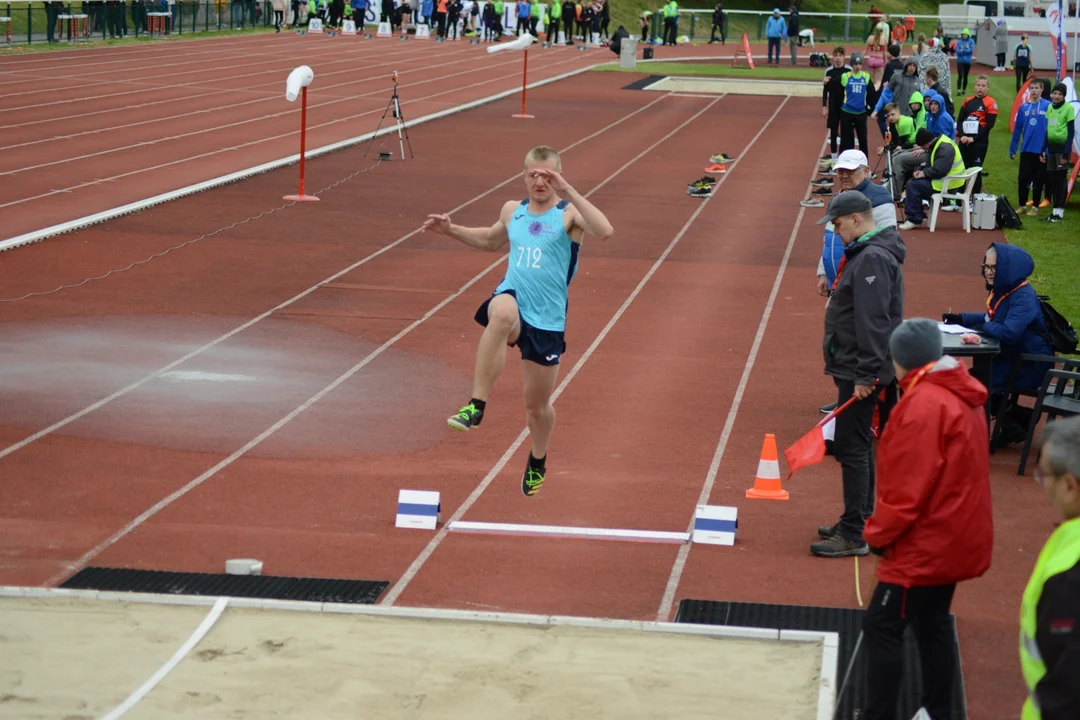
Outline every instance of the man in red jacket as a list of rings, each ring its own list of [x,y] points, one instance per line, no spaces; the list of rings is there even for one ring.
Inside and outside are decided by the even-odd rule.
[[[880,441],[877,459],[877,500],[863,537],[880,559],[877,570],[877,585],[864,618],[863,629],[868,667],[868,697],[864,720],[895,719],[902,672],[902,636],[907,625],[911,623],[918,643],[922,674],[922,706],[934,720],[951,718],[951,694],[957,660],[954,650],[950,607],[957,582],[981,576],[990,566],[993,540],[987,423],[984,408],[988,392],[955,358],[943,355],[941,333],[935,321],[919,318],[904,321],[891,336],[890,349],[902,393]]]

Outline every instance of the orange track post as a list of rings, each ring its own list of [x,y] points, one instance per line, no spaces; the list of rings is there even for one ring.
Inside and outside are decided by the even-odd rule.
[[[514,114],[512,118],[529,119],[534,119],[535,116],[530,115],[526,113],[526,96],[527,76],[528,54],[527,48],[524,52],[524,62],[522,92],[522,106],[520,114]]]
[[[309,196],[305,194],[305,158],[306,136],[306,116],[307,94],[307,87],[302,87],[302,108],[300,141],[299,182],[299,193],[296,195],[286,195],[283,199],[291,201],[304,202],[312,202],[319,201],[319,198],[315,196]]]

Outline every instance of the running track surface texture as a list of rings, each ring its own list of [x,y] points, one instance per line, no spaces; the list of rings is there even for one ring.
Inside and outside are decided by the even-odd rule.
[[[323,193],[319,203],[289,206],[102,280],[4,305],[3,403],[0,407],[0,585],[56,585],[85,565],[219,572],[228,557],[260,557],[268,574],[392,580],[382,603],[667,621],[681,598],[853,607],[856,603],[853,562],[811,558],[816,525],[831,522],[840,511],[839,468],[830,459],[789,481],[790,502],[746,501],[766,432],[787,446],[819,420],[818,405],[835,398],[818,353],[823,302],[814,291],[821,210],[799,208],[821,149],[816,100],[754,96],[682,97],[621,89],[639,76],[585,73],[531,92],[535,123],[511,124],[512,97],[414,128],[415,160],[386,162]],[[519,172],[525,151],[540,141],[563,150],[566,177],[611,217],[617,234],[606,243],[587,241],[571,292],[568,349],[563,359],[548,483],[536,498],[524,499],[518,487],[526,455],[520,365],[514,350],[480,429],[461,436],[445,429],[445,417],[467,399],[478,329],[472,314],[501,277],[505,256],[477,252],[440,236],[415,232],[426,213],[448,211],[463,225],[489,224],[503,201],[524,196]],[[994,565],[984,578],[960,586],[955,603],[972,718],[997,717],[1023,700],[1015,642],[1020,593],[1054,517],[1030,479],[1015,477],[1015,451],[992,457],[997,536]],[[7,298],[95,277],[280,204],[295,182],[295,168],[284,168],[4,254],[0,273]],[[397,492],[404,488],[440,491],[445,519],[684,531],[698,502],[740,507],[740,536],[734,548],[466,535],[394,529]],[[957,233],[953,215],[937,233],[908,233],[907,315],[935,316],[944,306],[977,307],[982,299],[974,268],[993,233]],[[328,187],[366,165],[361,148],[315,158],[308,166],[311,188]],[[684,194],[711,152],[739,156],[708,201]],[[868,597],[873,561],[862,562],[862,595]]]
[[[299,151],[300,103],[285,100],[285,78],[294,67],[307,63],[316,77],[309,94],[307,146],[309,150],[376,131],[392,95],[392,73],[399,72],[399,96],[405,120],[413,120],[502,92],[521,88],[523,53],[510,51],[489,55],[484,47],[461,42],[444,43],[285,34],[202,40],[0,57],[0,187],[0,210],[4,218],[0,240],[64,222],[292,155]],[[617,58],[606,48],[533,47],[529,57],[528,83],[541,82]],[[657,49],[660,55],[706,57],[731,52],[708,46]]]

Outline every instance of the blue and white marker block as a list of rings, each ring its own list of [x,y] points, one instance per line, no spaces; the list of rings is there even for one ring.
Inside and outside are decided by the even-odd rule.
[[[439,492],[433,491],[399,490],[399,496],[395,527],[435,530],[439,521],[441,508]]]
[[[700,505],[696,507],[692,543],[711,544],[734,546],[737,524],[737,507],[717,506]]]

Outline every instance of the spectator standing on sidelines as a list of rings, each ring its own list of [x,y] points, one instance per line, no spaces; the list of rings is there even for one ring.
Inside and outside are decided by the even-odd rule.
[[[1047,124],[1047,113],[1051,104],[1042,97],[1043,83],[1035,81],[1031,81],[1028,92],[1029,100],[1021,105],[1017,113],[1009,151],[1009,159],[1014,159],[1018,148],[1020,152],[1018,175],[1018,212],[1037,217],[1043,194]],[[1029,201],[1029,188],[1033,199]]]
[[[797,8],[794,4],[790,6],[789,15],[787,21],[787,35],[789,47],[791,65],[797,65],[797,50],[799,38],[800,26],[800,16]]]
[[[642,11],[640,18],[641,29],[640,27],[642,43],[649,43],[652,16],[652,12],[646,9]],[[567,38],[569,41],[569,32]]]
[[[726,36],[724,27],[726,18],[726,14],[723,10],[722,3],[717,2],[713,12],[710,44],[716,42],[716,34],[720,33],[720,40],[721,44],[726,44]]]
[[[958,360],[942,353],[942,338],[936,322],[922,317],[905,321],[891,334],[890,349],[895,373],[904,392],[878,445],[876,505],[863,534],[873,553],[881,556],[876,573],[878,581],[862,622],[867,662],[867,695],[864,720],[895,720],[903,669],[903,633],[909,624],[915,632],[922,673],[922,706],[934,720],[950,717],[956,665],[950,607],[957,583],[981,576],[990,568],[993,545],[992,503],[989,476],[988,428],[983,407],[988,393]]]
[[[851,69],[846,63],[846,52],[843,46],[837,46],[833,51],[830,68],[826,70],[823,82],[822,107],[822,114],[826,119],[826,123],[830,133],[830,158],[835,159],[840,151],[840,129],[842,110],[842,106],[844,102],[844,88],[841,81],[844,74]]]
[[[779,64],[781,56],[781,43],[782,39],[786,40],[788,36],[787,24],[780,14],[779,8],[774,8],[772,16],[769,17],[766,23],[766,33],[768,44],[768,55],[767,64],[772,63],[774,50],[775,50],[776,64]]]
[[[875,478],[872,424],[878,393],[895,379],[888,343],[891,333],[902,321],[904,298],[902,267],[907,251],[895,227],[876,227],[872,203],[862,192],[846,191],[834,197],[819,225],[832,222],[845,247],[844,254],[826,306],[823,341],[824,369],[832,377],[837,389],[837,403],[842,404],[854,397],[857,401],[835,417],[833,455],[842,467],[843,512],[837,524],[817,528],[822,541],[811,545],[813,555],[832,558],[868,554],[868,546],[863,537],[863,526],[873,511]]]
[[[962,158],[966,168],[982,167],[987,154],[989,137],[998,116],[998,106],[995,100],[988,95],[988,75],[978,75],[975,82],[975,94],[965,99],[962,104],[957,119],[957,136]],[[975,193],[982,192],[982,176],[981,172],[973,187]]]
[[[1055,512],[1063,521],[1049,538],[1039,555],[1022,597],[1020,621],[1020,663],[1029,695],[1023,707],[1021,720],[1069,720],[1080,717],[1080,614],[1080,416],[1048,423],[1041,439],[1038,463],[1033,473],[1036,481],[1047,495]]]
[[[678,20],[678,5],[676,0],[671,0],[663,6],[664,27],[663,40],[664,45],[668,45],[675,46],[677,42]]]
[[[961,33],[961,38],[956,42],[955,49],[957,69],[958,73],[957,84],[957,90],[959,94],[966,92],[968,85],[968,79],[972,64],[973,55],[975,47],[974,41],[970,36],[970,32],[968,28],[964,28]]]
[[[841,75],[841,84],[844,89],[844,101],[841,108],[841,151],[855,148],[855,139],[858,138],[858,147],[865,152],[867,147],[867,94],[870,83],[870,76],[862,68],[863,57],[858,53],[851,53],[851,70]]]
[[[1047,121],[1046,174],[1047,197],[1052,198],[1053,208],[1052,214],[1044,219],[1048,222],[1055,223],[1063,220],[1065,204],[1068,194],[1067,182],[1071,152],[1074,143],[1076,111],[1074,105],[1065,102],[1067,87],[1064,83],[1056,83],[1051,94],[1051,104],[1046,113]]]
[[[1031,49],[1027,43],[1027,35],[1022,35],[1020,44],[1014,49],[1014,68],[1016,80],[1016,92],[1019,93],[1023,85],[1027,80],[1031,65]]]
[[[998,19],[992,32],[992,36],[995,42],[996,64],[994,68],[994,72],[1005,72],[1006,55],[1008,51],[1008,29],[1004,19]]]
[[[515,35],[521,36],[522,32],[529,32],[529,22],[531,10],[531,3],[527,0],[518,0],[516,4],[516,13],[517,23],[515,31]]]

